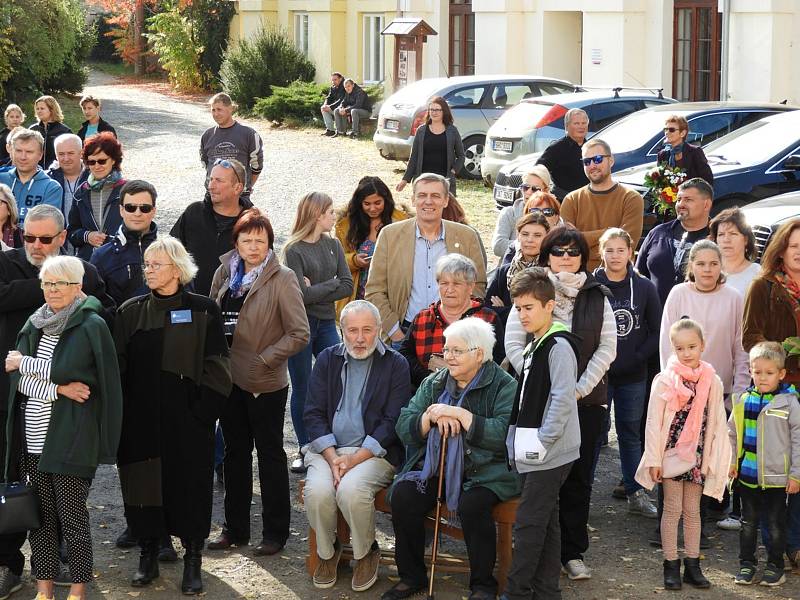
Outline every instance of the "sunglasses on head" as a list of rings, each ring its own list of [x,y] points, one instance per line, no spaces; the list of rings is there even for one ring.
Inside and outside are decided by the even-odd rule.
[[[581,251],[579,248],[572,246],[566,248],[562,247],[555,246],[550,249],[549,253],[554,256],[559,257],[563,257],[565,254],[571,257],[577,257],[581,255]]]
[[[539,187],[531,184],[522,184],[518,187],[523,191],[533,190],[534,192],[541,191],[543,190]]]
[[[556,213],[555,209],[549,207],[541,208],[537,207],[533,207],[528,210],[528,213],[533,214],[541,214],[546,217],[553,217]]]
[[[676,127],[664,127],[664,132],[667,133],[674,133],[680,130]]]
[[[602,154],[591,157],[583,158],[581,160],[584,166],[587,167],[592,163],[598,165],[602,163],[604,158],[611,156],[609,155]]]
[[[98,165],[103,166],[108,162],[109,158],[103,158],[101,159],[87,159],[86,162],[87,165],[90,166]]]
[[[213,164],[213,166],[221,166],[224,168],[233,170],[235,176],[238,182],[242,183],[238,173],[234,165],[230,160],[224,159],[216,159]]]
[[[135,213],[137,209],[143,214],[149,214],[154,209],[154,205],[144,204],[123,204],[124,210],[128,213]]]
[[[22,235],[24,242],[31,244],[35,243],[37,239],[43,244],[47,245],[51,244],[58,234],[55,236],[38,236],[27,234]]]

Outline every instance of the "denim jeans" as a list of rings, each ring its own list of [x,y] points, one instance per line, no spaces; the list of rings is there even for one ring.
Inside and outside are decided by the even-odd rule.
[[[646,381],[642,381],[620,385],[608,385],[608,400],[610,409],[613,401],[614,410],[615,426],[618,439],[622,476],[626,494],[630,496],[642,487],[634,479],[642,454],[640,432],[640,425],[645,405]],[[599,455],[601,436],[596,447],[593,471],[593,477]]]
[[[742,503],[742,526],[740,532],[740,563],[748,563],[757,564],[756,556],[757,544],[757,529],[760,521],[769,533],[769,544],[765,543],[768,554],[768,562],[780,569],[784,566],[783,556],[786,545],[786,492],[782,488],[768,489],[756,489],[745,486],[739,485],[740,496]]]
[[[312,367],[312,357],[315,357],[326,348],[341,343],[334,319],[319,319],[309,315],[308,319],[310,332],[309,342],[306,347],[288,359],[288,368],[292,387],[290,407],[292,420],[300,449],[309,443],[303,421],[304,409]]]
[[[793,494],[788,496],[785,543],[786,551],[790,556],[800,550],[800,494]],[[770,536],[765,521],[762,519],[760,526],[763,542],[765,547],[769,548],[771,544]]]

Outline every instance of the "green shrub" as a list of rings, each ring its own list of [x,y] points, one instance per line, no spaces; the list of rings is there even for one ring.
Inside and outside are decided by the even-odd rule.
[[[203,82],[200,66],[200,55],[204,47],[197,44],[190,19],[183,15],[179,7],[175,5],[169,10],[156,14],[148,19],[149,31],[146,36],[152,45],[153,51],[158,58],[160,65],[167,71],[170,81],[176,88],[189,90],[201,87]]]
[[[295,81],[288,86],[272,86],[272,95],[266,98],[258,98],[252,110],[254,114],[270,120],[281,122],[287,119],[305,122],[319,117],[319,109],[323,101],[328,88],[324,85],[308,82]]]
[[[233,47],[227,50],[220,72],[220,78],[226,92],[245,110],[251,109],[258,98],[266,98],[271,95],[273,86],[287,86],[294,81],[312,81],[315,74],[315,66],[297,50],[281,28],[263,27],[252,37],[241,41]]]
[[[123,62],[117,53],[111,36],[108,34],[112,31],[113,27],[108,20],[112,15],[109,13],[104,13],[98,16],[96,23],[96,41],[89,57],[95,61],[110,63],[118,63]]]

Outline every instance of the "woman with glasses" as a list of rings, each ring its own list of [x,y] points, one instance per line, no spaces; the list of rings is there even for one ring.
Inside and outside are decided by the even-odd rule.
[[[9,187],[4,184],[0,184],[0,246],[3,251],[15,248],[22,247],[22,232],[19,226],[18,220],[17,203]]]
[[[141,547],[139,566],[131,581],[133,587],[147,586],[159,575],[159,540],[168,535],[179,537],[185,549],[181,590],[186,596],[203,593],[201,574],[202,549],[210,531],[213,489],[215,427],[222,408],[231,391],[231,372],[220,309],[211,298],[187,292],[185,287],[197,273],[197,265],[178,239],[165,235],[151,244],[144,253],[144,277],[150,293],[130,300],[119,309],[115,323],[114,334],[122,382],[124,409],[121,438],[117,460],[126,518],[132,534]]]
[[[551,193],[543,191],[535,191],[525,201],[523,208],[523,215],[533,214],[544,217],[549,226],[548,230],[560,225],[564,224],[561,214],[561,207],[560,203],[555,195]],[[509,244],[507,251],[501,262],[501,266],[510,263],[516,254],[518,249],[518,242],[515,240]]]
[[[494,505],[517,495],[520,489],[518,475],[508,470],[505,451],[505,439],[516,390],[516,381],[491,359],[496,337],[491,324],[475,316],[452,322],[443,332],[442,362],[444,367],[426,378],[398,419],[396,430],[407,451],[407,460],[389,492],[395,540],[395,555],[400,581],[382,596],[382,600],[396,600],[413,596],[426,588],[427,572],[424,558],[426,519],[436,504],[439,456],[443,438],[447,436],[444,476],[447,509],[460,520],[470,562],[470,599],[496,598],[497,582],[494,577],[496,531],[491,513]]]
[[[73,203],[68,216],[68,239],[75,249],[78,257],[89,261],[94,249],[110,241],[122,223],[120,208],[120,193],[125,182],[121,173],[121,163],[123,159],[122,145],[111,132],[103,132],[87,139],[82,152],[82,160],[90,172],[88,179],[75,190]]]
[[[399,351],[409,362],[412,383],[416,389],[428,375],[446,366],[441,351],[444,344],[443,331],[449,324],[468,317],[477,317],[491,324],[495,329],[497,339],[502,340],[502,329],[494,311],[483,306],[481,301],[472,297],[477,277],[477,270],[473,261],[460,254],[454,253],[443,256],[436,263],[436,278],[440,299],[418,313],[413,320],[401,345]],[[498,365],[504,357],[503,343],[497,343],[492,355]]]
[[[701,178],[713,186],[713,174],[701,147],[692,145],[687,142],[689,131],[688,121],[683,116],[672,115],[667,118],[664,128],[665,141],[663,149],[658,153],[657,158],[658,163],[665,163],[671,167],[678,167],[685,171],[687,180],[697,177]]]
[[[36,485],[40,516],[40,527],[28,533],[37,588],[36,600],[48,600],[54,598],[54,581],[62,569],[59,558],[61,535],[66,542],[71,584],[68,600],[84,600],[87,584],[93,580],[93,553],[87,501],[89,486],[99,464],[113,464],[116,460],[122,416],[122,395],[114,342],[101,313],[103,308],[97,299],[82,292],[84,264],[76,257],[55,256],[45,259],[39,272],[45,303],[31,315],[18,337],[16,349],[9,352],[5,360],[5,370],[9,372],[12,392],[9,400],[6,475],[8,481],[28,480]]]
[[[523,215],[526,202],[532,197],[534,193],[542,191],[549,192],[552,184],[550,174],[545,165],[536,165],[526,173],[513,205],[501,209],[492,239],[492,246],[495,256],[502,258],[506,253],[511,242],[516,239],[516,224]]]
[[[418,176],[424,173],[435,173],[448,179],[450,185],[449,192],[456,196],[456,177],[464,165],[465,154],[460,133],[454,124],[453,115],[447,102],[438,95],[429,101],[425,124],[420,126],[416,132],[406,170],[401,181],[396,185],[396,191],[401,191]]]
[[[604,430],[607,400],[607,373],[616,356],[617,338],[617,321],[609,300],[612,294],[587,269],[589,258],[589,246],[583,234],[570,224],[552,228],[542,242],[538,260],[539,266],[546,268],[556,290],[554,319],[562,323],[581,339],[578,358],[577,404],[581,435],[580,459],[573,464],[569,475],[560,492],[561,554],[562,564],[569,578],[575,580],[591,578],[591,570],[584,564],[583,557],[589,546],[587,527],[592,487],[595,447]],[[517,311],[512,310],[508,317],[505,342],[507,356],[518,374],[522,369],[524,350],[528,342],[526,333],[520,323]]]

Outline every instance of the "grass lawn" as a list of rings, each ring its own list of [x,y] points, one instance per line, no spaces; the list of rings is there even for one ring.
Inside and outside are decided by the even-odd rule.
[[[87,66],[91,69],[95,69],[111,76],[123,77],[134,76],[134,67],[122,62],[117,63],[111,62],[88,61]]]

